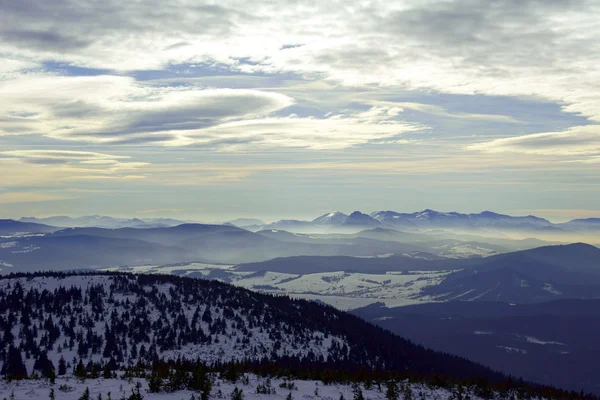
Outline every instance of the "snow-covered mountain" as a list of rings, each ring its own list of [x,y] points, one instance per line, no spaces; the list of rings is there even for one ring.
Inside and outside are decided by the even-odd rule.
[[[312,223],[318,225],[322,226],[326,226],[339,225],[344,223],[348,217],[348,215],[338,211],[335,212],[327,213],[313,220]]]
[[[391,211],[378,211],[371,213],[371,216],[386,225],[391,226],[400,226],[404,225],[409,226],[413,224],[420,227],[433,228],[450,228],[461,229],[484,228],[513,229],[540,229],[554,226],[551,222],[545,219],[533,216],[512,216],[500,214],[489,211],[478,213],[465,214],[456,212],[441,212],[429,209],[412,213],[399,213]]]
[[[164,360],[175,359],[201,360],[205,363],[267,359],[274,361],[285,358],[305,362],[330,362],[348,366],[402,370],[409,366],[417,372],[495,376],[491,371],[463,360],[425,350],[397,336],[368,324],[356,317],[317,303],[257,293],[220,282],[161,275],[97,274],[70,274],[49,273],[45,274],[0,277],[0,313],[3,317],[0,351],[15,345],[20,351],[30,374],[37,358],[43,353],[57,366],[61,358],[70,363],[76,360],[113,363],[113,368],[122,368],[139,360],[150,362],[157,357]]]
[[[0,394],[16,399],[48,397],[74,400],[100,396],[135,399],[166,399],[188,394],[193,398],[244,399],[244,392],[251,399],[281,398],[328,399],[340,398],[371,399],[430,398],[444,400],[491,395],[496,389],[504,397],[519,393],[543,394],[548,398],[565,398],[566,393],[548,388],[537,388],[522,382],[509,383],[503,375],[465,359],[425,349],[351,315],[317,303],[255,293],[216,282],[169,276],[113,274],[68,274],[49,273],[0,278],[0,355],[0,372],[13,380],[33,375],[34,379],[16,384],[9,380],[0,381]],[[45,381],[35,380],[36,375],[47,377]],[[317,376],[319,381],[301,380]]]

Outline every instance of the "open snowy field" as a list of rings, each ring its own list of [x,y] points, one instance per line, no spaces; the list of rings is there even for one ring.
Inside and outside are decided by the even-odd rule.
[[[421,290],[425,287],[439,284],[451,271],[434,272],[422,271],[414,271],[406,273],[391,272],[384,274],[370,274],[345,272],[341,271],[337,272],[303,274],[291,274],[267,271],[249,272],[239,272],[231,265],[192,263],[173,266],[143,266],[112,268],[106,270],[151,273],[173,274],[224,281],[252,290],[314,300],[318,300],[343,310],[353,309],[377,302],[382,302],[389,306],[399,306],[431,301],[421,296]]]
[[[43,380],[31,380],[7,382],[0,380],[0,399],[28,400],[49,399],[51,390],[54,389],[55,400],[78,400],[88,387],[91,400],[101,398],[105,400],[110,398],[116,400],[129,397],[139,381],[141,385],[140,392],[145,400],[189,400],[193,398],[200,399],[200,393],[187,390],[178,391],[173,393],[149,393],[147,381],[139,379],[128,380],[110,379],[91,379],[80,382],[73,378],[58,378],[54,386]],[[294,381],[296,389],[290,390],[278,387],[284,380],[272,379],[272,385],[275,389],[276,394],[256,394],[257,385],[265,383],[265,379],[249,374],[249,384],[244,384],[240,381],[233,383],[216,378],[211,394],[211,399],[231,399],[231,394],[236,387],[242,390],[244,400],[285,400],[291,392],[292,400],[339,400],[342,395],[344,399],[350,400],[354,398],[353,386],[347,385],[325,385],[321,382],[315,381]],[[418,399],[447,400],[451,398],[451,393],[443,389],[431,389],[419,384],[410,385],[413,396]],[[374,384],[369,390],[360,385],[365,400],[385,400],[385,385],[380,388]],[[479,398],[472,395],[471,399],[475,400]]]

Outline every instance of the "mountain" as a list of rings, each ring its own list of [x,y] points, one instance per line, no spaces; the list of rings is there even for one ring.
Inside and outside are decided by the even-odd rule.
[[[349,216],[345,214],[337,211],[335,212],[327,213],[313,220],[312,223],[316,225],[325,226],[340,225],[344,223]]]
[[[373,274],[384,274],[388,272],[431,271],[445,271],[453,269],[472,267],[477,265],[473,260],[429,259],[419,259],[406,255],[393,255],[388,257],[382,257],[366,258],[346,256],[300,256],[274,259],[261,262],[240,264],[235,269],[239,271],[266,271],[290,274],[301,274],[335,272],[347,272]]]
[[[456,301],[390,308],[376,304],[351,311],[356,315],[433,349],[463,356],[515,376],[522,376],[528,380],[574,390],[583,390],[600,394],[600,388],[596,376],[596,367],[600,346],[600,339],[596,333],[600,328],[600,299],[588,300],[567,299],[535,304],[513,304],[498,302],[476,302]]]
[[[429,252],[413,251],[385,256],[367,258],[344,256],[329,257],[319,256],[305,256],[278,258],[261,262],[239,264],[235,270],[241,272],[251,272],[266,271],[279,274],[296,274],[302,276],[309,274],[339,273],[342,277],[353,276],[355,281],[366,279],[370,283],[364,283],[364,295],[358,297],[395,299],[407,298],[406,293],[414,300],[439,301],[460,300],[483,301],[501,301],[515,303],[532,303],[564,298],[600,298],[600,249],[586,244],[573,244],[560,246],[550,246],[480,258],[450,259]],[[429,272],[438,274],[430,279],[423,275],[423,280],[428,279],[428,285],[418,286],[416,293],[413,286],[399,286],[372,278],[368,279],[360,274],[391,274],[400,272],[406,274]],[[322,284],[313,288],[313,295],[322,296],[334,294],[329,286]],[[344,295],[337,288],[334,295]],[[274,286],[283,287],[274,279]],[[373,279],[377,281],[375,285],[371,285]]]
[[[252,227],[264,226],[266,224],[262,220],[249,218],[237,218],[237,219],[223,223],[226,224],[230,224],[241,228]]]
[[[406,371],[423,376],[476,377],[496,380],[503,378],[499,374],[463,359],[425,349],[364,321],[357,317],[317,303],[257,293],[218,282],[159,275],[133,275],[108,273],[82,274],[47,273],[31,275],[14,275],[0,278],[0,314],[5,315],[11,329],[19,335],[5,334],[0,338],[0,350],[17,344],[27,366],[42,354],[57,366],[61,357],[68,361],[81,359],[84,366],[88,361],[108,363],[114,371],[141,362],[151,362],[155,359],[170,360],[201,360],[206,364],[217,362],[267,360],[271,363],[284,360],[308,367],[320,365],[348,372],[362,367],[367,370]]]
[[[393,211],[378,211],[376,212],[372,212],[370,216],[379,221],[383,226],[387,227],[403,229],[412,230],[418,228],[418,225],[411,220],[413,219],[405,214],[401,214]]]
[[[457,300],[502,301],[518,303],[527,303],[545,301],[562,298],[591,298],[600,297],[600,249],[587,244],[578,243],[569,245],[540,247],[534,249],[499,255],[480,260],[473,268],[461,270],[450,274],[437,286],[425,288],[423,294],[439,300]]]
[[[21,236],[27,234],[40,234],[44,233],[53,232],[59,229],[53,226],[44,225],[44,224],[17,221],[9,219],[0,219],[0,236]]]
[[[28,267],[30,271],[49,268],[44,265],[44,255],[58,244],[54,253],[49,256],[49,261],[58,266],[65,264],[72,268],[78,259],[81,268],[87,268],[91,266],[106,267],[162,263],[169,264],[193,261],[201,261],[209,263],[237,264],[241,262],[258,262],[280,257],[286,257],[303,255],[336,256],[345,254],[370,257],[397,252],[403,253],[424,250],[421,246],[391,242],[382,242],[365,238],[354,238],[347,241],[299,240],[294,242],[279,232],[267,231],[256,233],[230,225],[183,224],[174,227],[141,229],[137,228],[127,228],[111,229],[92,227],[82,228],[67,228],[30,240],[19,238],[4,239],[8,244],[0,246],[0,262],[21,268]],[[154,244],[162,246],[164,257],[151,249]],[[131,244],[125,254],[119,241]],[[110,255],[103,260],[97,251],[105,252]],[[68,248],[71,241],[74,251]]]
[[[23,217],[18,221],[26,222],[46,224],[59,227],[91,227],[110,228],[112,229],[128,227],[135,228],[145,228],[166,227],[179,225],[185,222],[168,218],[155,218],[144,220],[136,218],[129,219],[121,218],[116,218],[105,216],[94,215],[92,216],[84,216],[74,218],[66,216],[55,216],[43,218],[29,217]]]
[[[289,220],[281,220],[264,226],[264,230],[285,230],[297,233],[308,233],[343,232],[356,232],[359,230],[371,228],[379,226],[380,222],[366,214],[356,211],[349,215],[339,212],[333,212],[325,214],[311,221]]]
[[[584,230],[595,231],[600,230],[600,218],[589,218],[585,219],[575,219],[565,223],[558,224],[559,227],[570,230]]]
[[[133,239],[104,237],[79,234],[64,236],[37,236],[23,238],[9,242],[0,243],[0,266],[3,273],[22,271],[59,270],[98,268],[114,267],[124,265],[164,264],[178,262],[198,260],[198,256],[194,253],[184,249]]]
[[[366,214],[364,214],[358,211],[354,211],[343,221],[342,226],[351,227],[375,227],[380,225],[380,222]]]
[[[526,229],[535,230],[550,227],[554,224],[547,220],[533,216],[515,217],[496,213],[489,211],[478,213],[464,214],[456,212],[440,212],[430,209],[426,209],[422,211],[411,213],[399,213],[391,211],[378,211],[371,213],[371,216],[387,226],[413,226],[427,228],[479,229],[483,228],[506,229],[515,229],[520,230]]]
[[[313,223],[309,221],[293,220],[280,220],[263,226],[263,230],[286,230],[294,232],[305,233],[312,233],[319,230]]]
[[[321,216],[312,221],[313,224],[324,227],[335,228],[360,228],[365,229],[379,226],[380,222],[368,215],[355,210],[349,216],[340,212],[332,212]]]

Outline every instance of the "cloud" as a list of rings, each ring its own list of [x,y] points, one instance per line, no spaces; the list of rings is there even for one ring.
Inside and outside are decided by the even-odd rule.
[[[377,106],[361,112],[352,112],[344,114],[330,114],[323,118],[301,117],[293,115],[286,117],[274,117],[236,121],[197,131],[189,136],[194,146],[203,147],[213,147],[231,150],[241,150],[251,148],[305,148],[321,150],[326,149],[342,149],[376,140],[391,138],[405,133],[425,130],[425,126],[409,123],[396,119],[400,111],[398,108]]]
[[[77,197],[70,196],[53,194],[49,193],[33,192],[8,192],[6,193],[0,193],[0,204],[25,203],[55,201],[75,199]]]
[[[322,79],[334,85],[354,86],[366,91],[378,86],[411,91],[435,91],[454,94],[530,97],[561,104],[564,111],[578,114],[600,124],[600,77],[597,66],[600,61],[598,12],[600,5],[594,0],[440,0],[391,2],[379,0],[342,6],[326,2],[298,4],[283,0],[260,4],[225,0],[212,5],[189,0],[131,2],[55,0],[51,2],[23,1],[3,1],[0,19],[0,53],[33,64],[50,61],[83,67],[123,71],[159,70],[179,65],[199,65],[252,74],[298,74],[309,80]],[[252,119],[289,105],[290,99],[269,97],[263,93],[228,95],[178,88],[149,88],[120,75],[86,80],[63,80],[54,88],[27,75],[30,87],[25,91],[37,115],[28,118],[18,117],[21,109],[0,110],[0,129],[6,134],[35,132],[58,138],[100,143],[131,144],[190,144],[186,131],[231,130],[229,118]],[[210,99],[221,99],[233,112],[218,114],[228,108],[209,109]],[[276,141],[313,148],[297,138]],[[222,142],[242,143],[246,137],[221,138]],[[31,91],[37,87],[46,88],[47,98]],[[272,142],[271,138],[254,137],[251,143]],[[572,135],[585,135],[585,130],[574,129]],[[51,97],[54,102],[39,104]],[[217,143],[218,138],[203,141]]]
[[[0,114],[4,111],[5,118],[0,118],[0,130],[7,134],[41,134],[57,139],[100,144],[125,145],[155,144],[173,146],[196,146],[232,150],[251,148],[295,147],[317,149],[340,149],[423,129],[425,127],[398,120],[401,109],[393,106],[373,106],[367,110],[330,114],[325,118],[291,116],[287,117],[274,117],[270,115],[295,103],[291,97],[279,93],[247,89],[202,89],[195,87],[174,88],[140,84],[131,78],[111,76],[76,77],[33,75],[10,81],[0,87],[0,95],[8,100],[0,106]],[[27,163],[60,163],[66,157],[43,157],[28,153]]]
[[[0,135],[35,133],[59,139],[99,143],[131,144],[150,143],[165,143],[178,140],[189,131],[210,127],[232,119],[255,117],[269,114],[293,104],[293,99],[282,94],[245,89],[213,89],[162,87],[141,84],[128,77],[108,76],[74,77],[39,75],[27,75],[3,83],[0,87],[0,95],[4,100],[0,106]]]
[[[9,151],[4,151],[0,152],[0,157],[21,159],[27,162],[28,161],[38,159],[46,160],[71,161],[92,162],[107,163],[105,162],[116,163],[115,159],[131,158],[127,156],[118,156],[101,153],[85,151],[59,150],[13,150]]]
[[[4,175],[2,181],[2,186],[34,186],[57,185],[61,182],[74,181],[109,180],[117,181],[121,180],[144,179],[145,175],[138,173],[151,165],[147,162],[131,161],[129,156],[121,156],[95,152],[64,150],[12,150],[0,152],[0,166]],[[131,173],[136,170],[137,176]]]
[[[600,126],[595,125],[573,127],[562,132],[550,132],[498,139],[492,141],[470,145],[467,148],[471,150],[477,150],[492,153],[505,153],[509,152],[516,153],[546,155],[557,156],[575,156],[600,155]]]
[[[493,121],[509,123],[517,123],[521,121],[509,116],[498,114],[485,114],[456,112],[450,112],[440,106],[429,104],[410,102],[399,102],[385,101],[371,100],[368,104],[378,105],[382,105],[390,107],[398,107],[402,109],[409,109],[424,113],[445,117],[472,120]]]

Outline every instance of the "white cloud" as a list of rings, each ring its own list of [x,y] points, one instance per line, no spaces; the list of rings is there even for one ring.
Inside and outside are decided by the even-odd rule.
[[[0,87],[0,96],[4,99],[0,106],[0,134],[40,134],[54,138],[99,143],[165,143],[177,140],[188,131],[211,126],[236,118],[255,117],[268,114],[293,104],[293,99],[282,94],[250,90],[183,88],[148,86],[135,82],[132,78],[113,76],[74,77],[39,75],[26,75],[3,83]]]
[[[600,124],[600,46],[599,2],[591,0],[543,1],[539,0],[487,0],[374,1],[341,5],[328,2],[299,3],[281,0],[264,3],[227,1],[211,4],[189,0],[128,2],[110,0],[103,2],[56,0],[49,2],[26,0],[4,4],[0,22],[0,53],[27,62],[55,61],[80,66],[124,71],[158,69],[177,64],[204,63],[252,73],[293,73],[368,90],[376,85],[408,90],[430,90],[453,94],[529,96],[560,103],[567,112],[577,113]],[[256,116],[282,108],[291,100],[262,93],[229,95],[170,88],[151,89],[121,77],[88,78],[52,78],[52,84],[30,78],[31,87],[15,86],[36,98],[28,112],[25,99],[16,109],[0,109],[0,129],[9,133],[37,132],[55,137],[106,143],[149,143],[192,144],[184,131],[199,130],[204,122],[208,131],[230,133],[235,122],[222,120],[232,117],[252,120],[246,124],[256,129]],[[216,97],[235,109],[231,114],[219,114],[224,108],[207,110],[206,119],[202,112]],[[329,148],[330,144],[308,145],[296,135],[276,142],[315,148]],[[261,142],[272,142],[274,120],[268,118],[260,128],[268,135]],[[581,153],[577,146],[563,141],[566,153]],[[319,140],[328,135],[327,120],[314,138]],[[573,129],[569,135],[587,137],[586,129]],[[522,144],[541,140],[517,139]],[[312,122],[301,121],[307,128]]]
[[[300,117],[292,115],[287,117],[274,117],[250,120],[236,121],[201,130],[189,136],[195,145],[214,147],[230,150],[241,150],[249,148],[265,148],[292,147],[316,149],[342,149],[369,142],[394,137],[403,133],[420,131],[427,127],[409,123],[395,119],[399,112],[395,107],[371,107],[367,111],[343,114],[332,114],[322,118]]]
[[[2,186],[36,186],[59,185],[61,181],[120,180],[144,179],[145,175],[139,173],[149,167],[150,163],[129,161],[130,157],[95,152],[62,150],[15,150],[0,152],[0,168],[3,174]],[[131,173],[136,170],[137,176]]]
[[[72,196],[38,192],[9,192],[5,193],[0,193],[0,204],[25,203],[43,202],[52,201],[62,201],[71,199],[75,199],[77,197]]]
[[[492,141],[470,145],[468,149],[496,153],[513,152],[517,153],[559,156],[575,156],[596,155],[600,154],[600,126],[596,125],[591,125],[587,126],[580,126],[574,127],[562,132],[550,132],[498,139]]]

